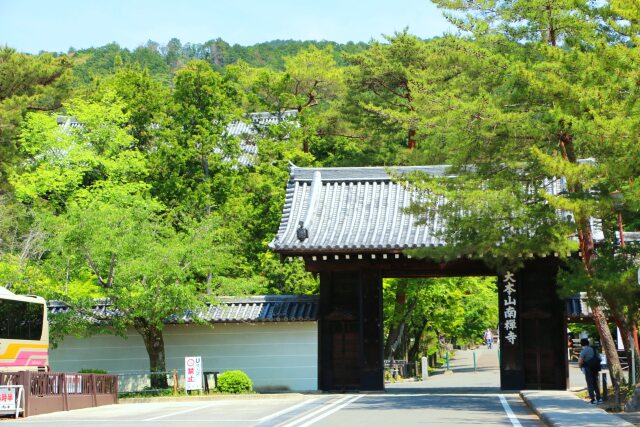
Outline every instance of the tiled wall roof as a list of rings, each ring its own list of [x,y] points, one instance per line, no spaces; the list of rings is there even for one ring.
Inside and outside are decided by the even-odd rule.
[[[220,298],[221,305],[210,305],[202,317],[211,322],[236,322],[240,321],[257,322],[292,321],[317,321],[318,307],[318,298],[314,296],[282,296],[259,296],[243,298],[225,297]]]
[[[210,305],[202,312],[196,315],[202,319],[212,323],[249,322],[274,322],[285,321],[289,322],[304,321],[316,321],[318,314],[318,305],[319,301],[317,296],[297,295],[272,295],[267,296],[235,297],[218,297],[219,305]],[[94,305],[93,312],[96,319],[106,319],[113,316],[117,316],[117,311],[112,309],[107,301]],[[71,309],[65,302],[52,300],[47,303],[50,315],[69,313]],[[167,319],[167,323],[191,323],[195,315],[190,311],[186,311],[182,314],[174,315]]]

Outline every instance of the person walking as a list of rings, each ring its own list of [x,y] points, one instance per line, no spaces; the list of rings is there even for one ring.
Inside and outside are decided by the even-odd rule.
[[[487,328],[484,334],[484,339],[488,349],[490,349],[492,348],[493,340],[493,336],[491,330],[488,328]]]
[[[578,365],[582,370],[585,376],[586,381],[591,404],[601,403],[602,401],[599,388],[598,379],[598,372],[601,370],[600,365],[601,359],[594,347],[590,346],[588,338],[582,338],[580,342],[582,347],[582,349],[579,355]]]

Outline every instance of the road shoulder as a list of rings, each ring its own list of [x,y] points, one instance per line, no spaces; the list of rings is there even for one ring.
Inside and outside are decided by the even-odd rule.
[[[540,418],[544,422],[548,425],[554,427],[568,427],[592,425],[596,425],[600,427],[633,427],[633,425],[618,417],[594,406],[591,406],[568,391],[536,391],[526,390],[519,393],[525,402]]]

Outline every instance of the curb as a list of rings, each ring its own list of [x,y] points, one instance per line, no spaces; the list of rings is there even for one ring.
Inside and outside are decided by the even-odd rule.
[[[536,406],[532,404],[528,397],[521,392],[519,392],[519,394],[522,399],[529,408],[530,409],[536,414],[545,425],[549,427],[553,427],[554,425],[550,419],[549,420],[549,416],[539,410]]]
[[[559,427],[597,425],[603,426],[618,427],[626,426],[631,427],[634,425],[626,420],[611,413],[606,412],[604,409],[587,404],[571,393],[565,391],[566,395],[549,393],[540,395],[534,390],[524,390],[519,393],[521,398],[525,403],[540,419],[546,426],[553,427]]]
[[[226,400],[245,400],[268,399],[284,399],[294,397],[303,397],[308,394],[305,393],[260,394],[257,393],[253,394],[225,394],[215,395],[193,396],[176,396],[129,398],[118,398],[118,404],[131,403],[149,403],[168,402],[191,401],[203,401]]]

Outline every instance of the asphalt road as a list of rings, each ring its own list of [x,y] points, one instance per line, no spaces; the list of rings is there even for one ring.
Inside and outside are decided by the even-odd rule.
[[[458,393],[441,390],[437,392],[404,392],[398,393],[295,396],[278,399],[264,399],[209,401],[123,404],[36,416],[15,421],[7,419],[0,423],[3,427],[16,426],[63,426],[67,427],[84,426],[100,426],[139,427],[144,425],[163,426],[227,426],[231,427],[250,426],[277,426],[282,427],[305,426],[432,426],[542,426],[516,394],[505,395],[488,392],[472,392]],[[511,419],[505,408],[505,403],[512,412]]]
[[[213,398],[213,400],[130,403],[36,416],[18,420],[3,419],[0,423],[1,427],[18,426],[60,426],[69,427],[84,426],[99,427],[103,426],[138,427],[149,425],[186,427],[213,426],[238,427],[242,426],[277,427],[312,426],[367,426],[521,426],[530,427],[543,425],[516,394],[504,394],[498,388],[497,351],[476,351],[477,369],[473,370],[472,353],[459,353],[452,363],[453,373],[434,376],[425,381],[388,385],[385,393],[359,394],[296,394],[261,396],[231,399]]]
[[[381,395],[357,395],[347,396],[333,405],[325,405],[319,410],[294,417],[280,424],[280,426],[308,426],[313,425],[318,427],[341,426],[439,426],[525,426],[530,427],[542,425],[536,416],[532,414],[517,394],[505,395],[490,393],[475,392],[461,393],[442,391],[437,392],[385,394]]]

